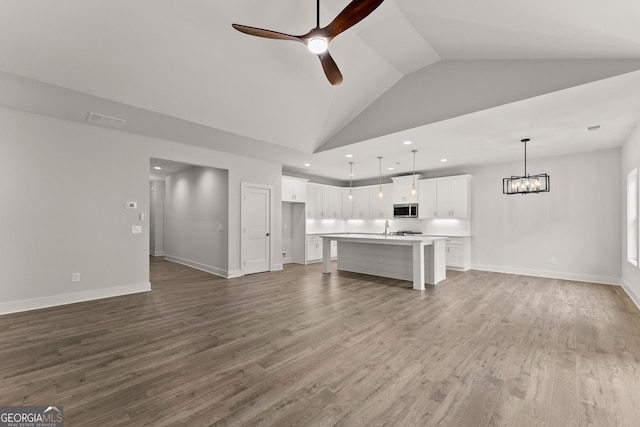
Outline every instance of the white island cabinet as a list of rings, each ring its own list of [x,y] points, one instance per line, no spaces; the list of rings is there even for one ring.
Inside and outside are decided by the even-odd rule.
[[[413,289],[420,290],[425,290],[425,283],[435,285],[446,278],[445,242],[446,238],[441,237],[411,236],[389,236],[369,234],[335,234],[331,235],[322,235],[323,243],[323,273],[331,273],[331,252],[329,242],[338,241],[338,269],[341,270],[403,280],[413,281]]]

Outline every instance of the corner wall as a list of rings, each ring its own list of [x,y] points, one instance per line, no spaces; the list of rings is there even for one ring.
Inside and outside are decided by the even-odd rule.
[[[209,167],[192,167],[166,178],[165,216],[166,224],[166,259],[182,263],[224,277],[228,277],[228,256],[227,252],[228,242],[228,203],[228,184],[227,171]]]
[[[149,216],[150,232],[150,256],[164,256],[166,252],[165,251],[165,205],[164,207],[166,185],[165,180],[158,179],[150,181],[150,212]]]
[[[0,197],[3,201],[0,220],[0,314],[149,290],[149,161],[153,157],[228,170],[228,256],[227,271],[240,273],[240,182],[259,183],[274,186],[274,200],[281,199],[281,165],[202,148],[32,114],[0,107]],[[272,220],[272,253],[279,254],[281,243],[281,203],[273,203]],[[71,282],[71,272],[81,272],[81,282]],[[125,209],[126,201],[137,201],[138,209]],[[142,225],[142,234],[131,234],[132,225]],[[144,213],[147,220],[139,220],[139,213]]]
[[[528,160],[528,170],[534,173],[549,173],[550,177],[550,193],[522,195],[502,195],[502,178],[521,171],[523,163],[517,162],[479,167],[472,170],[472,268],[476,269],[619,285],[621,278],[620,264],[621,254],[620,234],[621,230],[620,220],[622,207],[620,181],[621,150],[616,148],[556,157]]]

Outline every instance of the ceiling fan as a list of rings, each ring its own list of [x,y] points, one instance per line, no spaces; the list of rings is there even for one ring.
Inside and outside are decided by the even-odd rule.
[[[337,85],[342,82],[343,77],[335,62],[328,51],[328,45],[330,41],[338,35],[361,21],[376,9],[384,0],[354,0],[341,11],[331,23],[320,29],[320,0],[317,0],[317,18],[316,27],[312,29],[306,34],[297,36],[269,30],[236,24],[232,24],[233,28],[244,33],[255,36],[274,39],[296,41],[305,44],[311,52],[317,54],[321,62],[325,74],[332,85]]]

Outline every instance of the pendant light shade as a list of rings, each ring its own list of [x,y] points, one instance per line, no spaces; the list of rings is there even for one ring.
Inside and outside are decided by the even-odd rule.
[[[377,157],[379,161],[379,190],[378,197],[383,199],[384,195],[381,184],[381,161],[383,157],[379,156],[380,157]]]
[[[415,163],[417,150],[413,149],[415,150],[412,150],[413,156],[413,183],[411,191],[411,195],[415,195],[416,194],[415,171]]]
[[[349,192],[348,199],[351,200],[353,199],[352,190],[352,184],[353,170],[353,166],[354,162],[349,162],[350,168],[349,178],[350,182],[349,187]]]
[[[544,172],[544,174],[532,175],[527,174],[527,152],[526,147],[530,139],[523,139],[520,141],[524,143],[524,176],[513,176],[503,179],[503,194],[511,195],[512,194],[524,194],[546,192],[550,192],[550,176]]]

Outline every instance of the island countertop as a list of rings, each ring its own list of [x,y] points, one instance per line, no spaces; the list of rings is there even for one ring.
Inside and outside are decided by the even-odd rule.
[[[410,245],[414,242],[424,242],[424,244],[430,244],[434,241],[439,240],[447,240],[447,237],[424,235],[417,234],[411,235],[397,235],[389,234],[385,235],[381,234],[353,233],[329,233],[327,234],[321,234],[320,237],[335,240],[351,240],[363,242],[378,243],[382,244],[386,242],[393,244]]]
[[[425,283],[435,285],[446,278],[445,255],[445,247],[446,237],[415,235],[369,234],[345,233],[319,235],[323,240],[323,273],[331,273],[331,241],[338,241],[338,269],[353,272],[413,281],[413,288],[417,290],[425,290]]]

